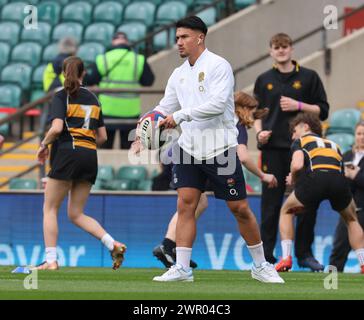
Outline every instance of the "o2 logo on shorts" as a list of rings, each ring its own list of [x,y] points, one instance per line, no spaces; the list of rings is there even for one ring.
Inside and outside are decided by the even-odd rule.
[[[239,195],[238,194],[237,190],[234,187],[236,183],[234,179],[232,178],[228,178],[227,181],[228,188],[230,189],[229,191],[230,195],[235,196]]]

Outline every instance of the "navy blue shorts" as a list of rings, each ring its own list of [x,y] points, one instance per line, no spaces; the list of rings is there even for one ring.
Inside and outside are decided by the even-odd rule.
[[[175,189],[186,187],[199,189],[203,193],[205,190],[207,181],[209,181],[211,187],[214,192],[216,198],[228,201],[233,201],[242,200],[247,197],[244,177],[241,165],[236,152],[236,148],[232,148],[212,159],[199,161],[180,149],[180,161],[178,164],[174,164],[172,174],[172,181]],[[188,161],[185,159],[191,159]]]

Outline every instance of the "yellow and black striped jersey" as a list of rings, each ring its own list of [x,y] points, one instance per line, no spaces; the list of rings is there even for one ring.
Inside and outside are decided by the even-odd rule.
[[[321,170],[333,170],[341,172],[343,171],[343,166],[342,155],[339,146],[334,142],[330,140],[322,138],[315,134],[307,134],[298,139],[293,142],[291,149],[293,154],[295,151],[300,150],[304,152],[305,160],[305,166],[308,171]]]
[[[81,147],[96,150],[96,130],[104,125],[100,104],[96,96],[86,88],[82,87],[79,90],[77,95],[73,97],[67,95],[66,91],[63,89],[57,92],[52,100],[50,112],[50,120],[57,118],[64,120],[64,126],[63,131],[58,139],[58,148],[74,148]]]

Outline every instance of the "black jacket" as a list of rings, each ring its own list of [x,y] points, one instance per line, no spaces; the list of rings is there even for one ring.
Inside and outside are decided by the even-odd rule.
[[[349,179],[351,188],[354,198],[354,200],[358,208],[360,208],[364,209],[364,156],[359,163],[360,170],[354,180]],[[344,162],[348,161],[352,161],[354,157],[354,155],[352,151],[347,151],[343,156],[343,160]]]
[[[283,112],[280,107],[280,99],[282,95],[305,103],[318,105],[320,108],[320,119],[324,120],[328,118],[329,106],[323,85],[318,75],[315,71],[299,66],[294,60],[295,68],[291,73],[282,73],[275,67],[260,75],[257,79],[255,84],[254,93],[259,102],[259,107],[262,108],[266,107],[270,109],[267,117],[262,120],[262,130],[273,130],[272,135],[268,143],[262,146],[261,149],[290,149],[291,143],[291,134],[289,128],[289,123],[299,112]]]

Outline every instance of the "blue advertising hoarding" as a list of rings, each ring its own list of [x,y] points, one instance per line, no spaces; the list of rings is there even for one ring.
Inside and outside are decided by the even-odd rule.
[[[128,248],[124,267],[161,267],[161,263],[152,256],[152,250],[163,238],[170,218],[176,210],[176,194],[163,195],[103,194],[91,194],[86,207],[86,213],[97,219],[114,238],[126,244]],[[42,229],[42,216],[43,194],[39,193],[30,194],[18,193],[0,193],[1,208],[0,215],[0,265],[36,265],[44,260],[44,249]],[[197,262],[200,269],[250,269],[252,261],[245,243],[238,233],[238,229],[234,218],[227,208],[224,202],[209,195],[209,206],[198,222],[197,229],[197,236],[193,251],[193,259]],[[60,210],[59,219],[59,232],[58,255],[60,264],[64,266],[78,266],[107,267],[112,265],[109,253],[99,241],[77,227],[67,219],[66,200]],[[333,235],[337,221],[338,215],[331,210],[329,203],[324,202],[319,210],[315,232],[315,239],[313,249],[315,256],[321,263],[327,265],[332,246]],[[249,196],[249,203],[259,222],[260,218],[260,196]],[[355,254],[351,251],[345,271],[358,273],[359,269]],[[279,239],[276,248],[276,258],[281,255]],[[295,264],[293,270],[300,270]]]

